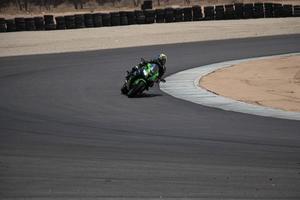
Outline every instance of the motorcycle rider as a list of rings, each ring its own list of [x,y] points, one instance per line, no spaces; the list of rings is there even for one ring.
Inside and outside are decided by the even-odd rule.
[[[151,88],[154,84],[154,82],[160,83],[158,82],[162,81],[160,82],[165,82],[165,81],[162,77],[164,74],[166,70],[166,69],[165,65],[167,60],[167,56],[165,54],[161,53],[158,57],[149,61],[147,61],[142,58],[140,63],[132,68],[131,72],[127,71],[126,81],[122,87],[121,90],[122,94],[126,94],[129,92],[127,86],[127,81],[129,80],[130,76],[134,74],[138,69],[151,65],[149,66],[153,67],[152,69],[157,66],[158,68],[158,76],[155,81],[152,81],[148,82],[148,83]],[[155,65],[154,67],[152,66]]]
[[[133,67],[131,72],[128,72],[128,76],[126,78],[127,80],[131,73],[133,73],[140,68],[143,67],[148,64],[153,64],[157,65],[159,69],[159,73],[158,80],[155,82],[165,82],[165,80],[161,78],[164,74],[166,70],[166,69],[165,65],[167,60],[167,56],[165,54],[161,53],[158,57],[149,61],[147,61],[142,58],[142,62],[141,62],[136,66]]]

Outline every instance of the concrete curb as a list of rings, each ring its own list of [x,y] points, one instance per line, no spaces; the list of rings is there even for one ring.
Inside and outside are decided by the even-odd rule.
[[[203,88],[198,85],[200,79],[204,76],[210,73],[219,69],[229,67],[236,64],[247,61],[264,59],[278,57],[287,56],[300,55],[300,53],[291,53],[288,54],[269,56],[244,59],[229,61],[207,65],[179,72],[170,76],[166,78],[166,83],[160,85],[160,89],[164,92],[174,97],[195,103],[210,107],[213,107],[228,111],[238,112],[255,115],[278,118],[294,120],[300,120],[300,112],[292,112],[256,105],[249,104],[217,95]]]

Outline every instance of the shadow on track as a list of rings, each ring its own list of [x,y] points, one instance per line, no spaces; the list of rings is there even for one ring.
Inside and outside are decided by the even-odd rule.
[[[143,93],[137,96],[133,97],[130,98],[151,98],[155,97],[164,96],[161,94],[153,94],[149,93],[151,94],[147,93]]]

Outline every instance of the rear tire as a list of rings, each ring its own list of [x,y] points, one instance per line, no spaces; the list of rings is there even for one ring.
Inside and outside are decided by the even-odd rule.
[[[145,90],[146,86],[144,82],[142,81],[140,81],[137,85],[130,90],[128,91],[127,96],[130,98],[137,96],[139,94],[140,94]]]

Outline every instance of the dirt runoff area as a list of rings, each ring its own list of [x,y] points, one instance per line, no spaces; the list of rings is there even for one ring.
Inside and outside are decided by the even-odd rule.
[[[164,24],[138,25],[111,27],[90,28],[82,29],[47,31],[23,32],[0,33],[0,57],[18,55],[25,55],[82,51],[126,47],[130,47],[151,45],[190,42],[225,39],[254,37],[265,36],[291,34],[300,34],[300,22],[299,18],[275,18],[273,19],[261,19],[239,20],[213,21],[188,22]]]
[[[236,100],[259,105],[290,111],[300,112],[300,55],[288,56],[268,59],[245,62],[228,68],[224,68],[216,71],[203,77],[200,81],[201,86],[222,96],[228,97]]]

